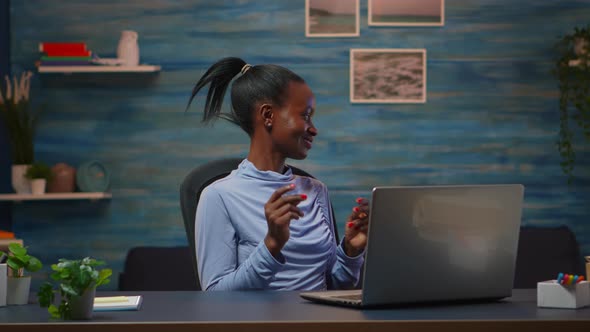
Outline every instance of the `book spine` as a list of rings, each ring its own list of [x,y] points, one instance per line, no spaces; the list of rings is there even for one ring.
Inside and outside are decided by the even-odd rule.
[[[86,44],[83,42],[40,42],[39,45],[39,52],[59,52],[63,51],[72,52],[82,52],[87,51]]]
[[[40,65],[43,66],[79,66],[92,65],[92,62],[88,61],[41,61]]]
[[[92,51],[78,51],[58,50],[52,50],[50,51],[45,51],[45,55],[47,56],[56,57],[62,57],[66,56],[70,57],[74,56],[75,57],[88,57],[92,55]]]
[[[89,61],[93,59],[89,56],[42,56],[40,60],[45,62],[45,61],[49,62],[56,61]]]

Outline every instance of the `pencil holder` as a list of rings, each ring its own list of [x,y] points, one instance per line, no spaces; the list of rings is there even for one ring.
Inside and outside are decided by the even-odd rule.
[[[0,264],[0,307],[6,306],[7,292],[7,264]]]
[[[556,282],[556,280],[549,280],[537,283],[537,303],[538,307],[559,308],[569,308],[573,309],[588,306],[590,303],[590,284],[588,281],[584,281],[571,285],[563,285]]]

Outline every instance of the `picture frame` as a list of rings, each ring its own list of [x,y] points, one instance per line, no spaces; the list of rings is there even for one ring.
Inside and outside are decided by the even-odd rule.
[[[356,37],[360,36],[360,0],[305,0],[305,33],[306,37]]]
[[[426,103],[426,60],[426,49],[362,49],[350,49],[350,103]]]
[[[368,0],[368,26],[444,26],[445,17],[444,0]]]

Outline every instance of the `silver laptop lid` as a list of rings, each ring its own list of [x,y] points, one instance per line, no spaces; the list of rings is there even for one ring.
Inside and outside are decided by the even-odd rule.
[[[522,184],[506,185],[425,186],[417,187],[377,187],[373,189],[368,236],[368,244],[363,283],[363,300],[364,305],[487,298],[500,298],[510,296],[512,289],[524,191]]]

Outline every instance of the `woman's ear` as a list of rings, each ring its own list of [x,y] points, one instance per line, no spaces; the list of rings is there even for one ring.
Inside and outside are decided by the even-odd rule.
[[[273,110],[271,105],[269,104],[262,104],[259,108],[259,113],[265,127],[269,129],[272,128],[273,116]]]

